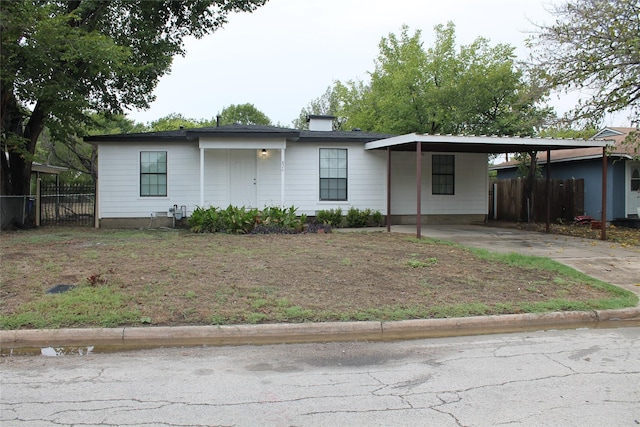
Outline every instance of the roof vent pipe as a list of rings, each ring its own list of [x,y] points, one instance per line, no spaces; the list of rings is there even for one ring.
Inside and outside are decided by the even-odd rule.
[[[216,127],[220,127],[221,119],[221,115],[216,115]]]

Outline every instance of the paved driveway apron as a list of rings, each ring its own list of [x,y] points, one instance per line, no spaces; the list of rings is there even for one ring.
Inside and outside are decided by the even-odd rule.
[[[567,236],[488,226],[470,225],[429,225],[422,228],[422,236],[451,241],[467,246],[508,253],[512,252],[528,255],[548,257],[603,281],[624,287],[640,294],[640,247],[625,248],[615,242],[586,239]],[[415,226],[394,226],[391,231],[415,233]]]

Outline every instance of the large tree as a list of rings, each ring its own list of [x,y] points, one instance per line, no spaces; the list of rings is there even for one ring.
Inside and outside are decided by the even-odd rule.
[[[0,136],[1,148],[0,163],[1,173],[0,194],[27,194],[32,161],[38,139],[46,125],[53,138],[77,135],[91,113],[98,112],[120,113],[131,108],[146,108],[154,98],[152,93],[160,77],[169,71],[173,56],[184,53],[183,39],[188,36],[199,38],[219,28],[231,12],[252,11],[268,0],[102,0],[48,1],[23,0],[0,2],[0,31],[2,47],[0,54]]]
[[[340,115],[344,109],[344,100],[342,96],[344,92],[345,88],[339,81],[335,81],[333,86],[329,86],[323,95],[309,102],[307,106],[302,109],[298,117],[292,122],[292,126],[296,129],[308,129],[309,125],[307,119],[308,115],[331,115],[335,117],[334,122],[334,129],[339,130],[344,129],[346,117]]]
[[[253,105],[249,103],[243,104],[232,104],[226,107],[219,113],[220,119],[220,124],[223,125],[238,123],[248,125],[264,125],[268,126],[272,124],[270,119],[262,112]]]
[[[181,128],[193,128],[208,125],[203,123],[203,120],[188,118],[179,113],[170,113],[170,114],[150,122],[147,130],[153,132],[177,130]]]
[[[636,0],[569,0],[551,9],[557,19],[553,24],[539,27],[539,31],[531,38],[532,58],[539,72],[546,80],[550,88],[559,89],[579,89],[586,95],[571,113],[569,119],[591,123],[597,122],[607,113],[617,112],[630,108],[633,121],[638,122],[640,113],[640,3]]]
[[[345,84],[337,83],[335,88],[342,101],[336,104],[341,109],[333,114],[346,117],[346,128],[360,128],[372,131],[400,134],[413,132],[432,133],[519,135],[532,135],[550,115],[550,110],[537,107],[537,103],[545,97],[545,92],[531,83],[517,66],[513,47],[501,44],[492,47],[487,39],[479,38],[469,45],[457,47],[455,40],[455,25],[451,23],[435,26],[435,43],[427,49],[423,47],[420,30],[410,34],[407,26],[403,27],[399,35],[393,34],[383,38],[378,46],[380,50],[370,82],[352,81]]]
[[[39,140],[39,153],[36,153],[36,160],[40,155],[45,158],[39,159],[49,164],[66,167],[75,174],[86,174],[95,183],[98,177],[98,154],[96,146],[83,141],[83,136],[90,135],[116,134],[140,132],[144,132],[149,129],[141,123],[137,123],[121,114],[116,115],[101,113],[94,113],[88,115],[82,126],[75,126],[80,132],[76,135],[68,134],[64,135],[58,134],[54,139],[46,127]]]

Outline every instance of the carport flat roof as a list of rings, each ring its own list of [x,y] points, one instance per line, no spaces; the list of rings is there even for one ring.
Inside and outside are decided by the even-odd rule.
[[[384,149],[389,148],[393,151],[415,151],[417,143],[422,143],[422,151],[441,152],[461,152],[492,153],[538,151],[578,148],[604,147],[611,141],[601,140],[564,139],[502,136],[485,136],[445,135],[412,133],[365,143],[365,150]]]
[[[607,157],[604,148],[612,141],[602,140],[561,139],[504,136],[446,135],[412,133],[369,142],[364,145],[365,150],[387,149],[387,230],[390,231],[391,196],[390,192],[391,170],[391,151],[416,152],[416,237],[421,238],[422,210],[421,206],[422,194],[422,171],[420,157],[421,152],[499,153],[525,152],[536,151],[547,151],[548,159],[552,150],[601,147],[603,152],[602,217],[606,219],[606,173]],[[546,197],[548,205],[550,196],[549,185],[550,175],[547,167],[547,176]],[[606,240],[606,226],[601,228],[602,240]],[[547,210],[547,233],[550,225],[549,210]]]

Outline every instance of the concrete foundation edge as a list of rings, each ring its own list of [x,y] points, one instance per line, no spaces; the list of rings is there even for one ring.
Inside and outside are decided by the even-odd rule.
[[[579,327],[596,327],[604,322],[640,321],[640,307],[623,309],[582,312],[558,312],[538,314],[521,314],[441,319],[423,319],[385,322],[374,321],[247,325],[197,326],[99,328],[24,330],[0,330],[0,349],[77,346],[104,346],[116,349],[210,345],[225,345],[302,343],[340,341],[372,341],[427,338],[512,332],[551,329],[565,329]]]

